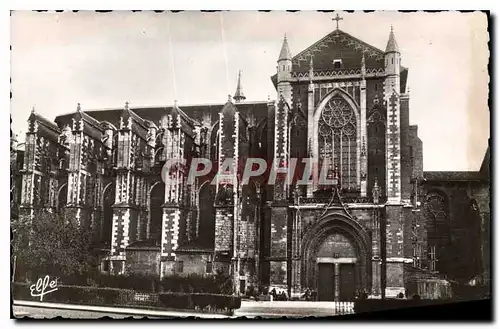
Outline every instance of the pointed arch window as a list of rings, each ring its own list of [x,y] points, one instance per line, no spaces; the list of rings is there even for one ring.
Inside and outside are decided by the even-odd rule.
[[[337,168],[340,174],[340,184],[343,189],[353,190],[357,190],[357,122],[356,115],[353,108],[349,105],[345,99],[340,96],[334,96],[328,101],[323,109],[319,119],[318,130],[319,158],[321,162],[329,158]]]

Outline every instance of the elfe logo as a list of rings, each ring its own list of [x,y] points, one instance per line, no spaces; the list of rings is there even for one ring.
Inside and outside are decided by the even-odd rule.
[[[43,296],[50,293],[55,291],[58,290],[57,285],[57,280],[54,280],[50,281],[50,278],[47,274],[43,279],[41,278],[38,279],[36,284],[31,285],[30,288],[31,296],[34,297],[40,297],[40,302],[44,301],[43,300]],[[47,290],[45,289],[49,288],[52,290]]]

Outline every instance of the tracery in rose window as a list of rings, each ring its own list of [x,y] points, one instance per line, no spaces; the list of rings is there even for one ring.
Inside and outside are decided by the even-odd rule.
[[[337,168],[340,175],[340,184],[342,189],[354,190],[357,189],[357,122],[354,110],[342,97],[337,96],[330,99],[322,111],[319,121],[318,139],[319,151],[319,158],[321,163],[325,159],[330,159]]]

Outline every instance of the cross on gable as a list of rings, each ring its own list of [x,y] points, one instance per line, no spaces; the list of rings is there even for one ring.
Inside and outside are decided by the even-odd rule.
[[[337,13],[335,18],[331,19],[334,21],[336,21],[336,28],[338,31],[339,27],[339,21],[344,19],[337,14],[339,13]]]

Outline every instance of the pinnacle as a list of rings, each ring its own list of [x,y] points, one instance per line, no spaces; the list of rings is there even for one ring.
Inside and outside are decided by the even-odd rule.
[[[236,91],[233,98],[238,104],[240,101],[244,101],[246,98],[244,95],[242,86],[241,81],[241,70],[240,70],[238,75],[238,79],[237,84]]]

